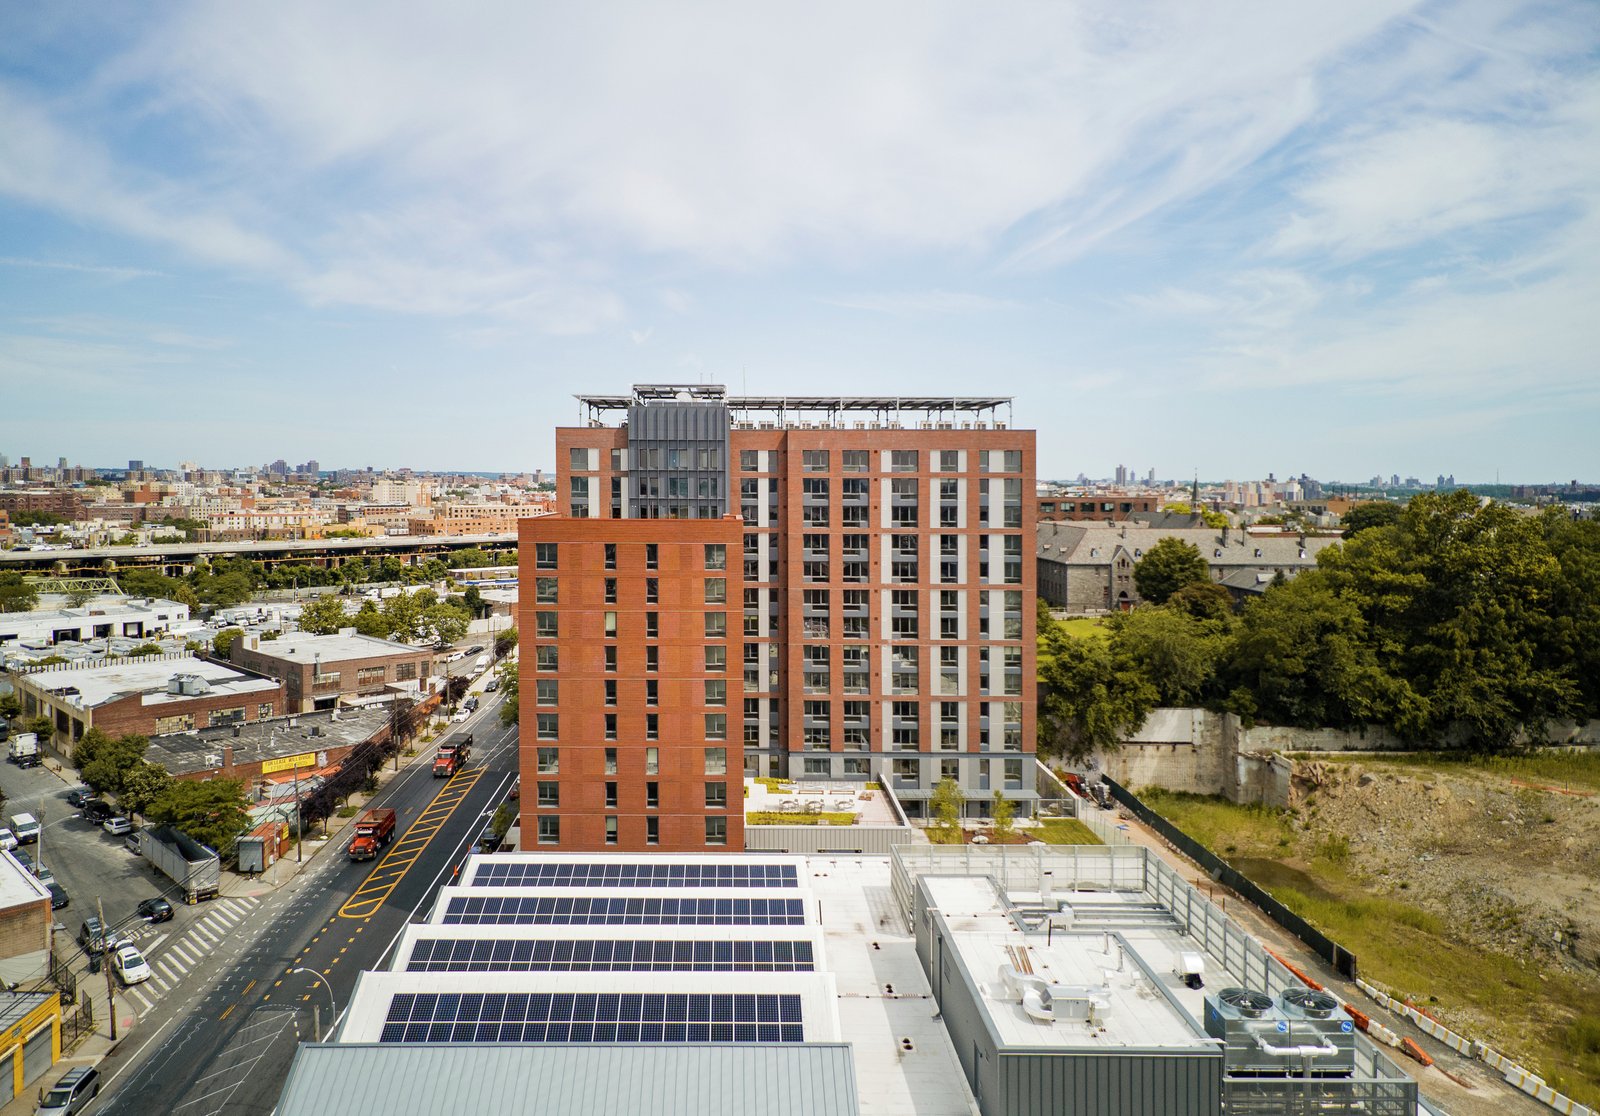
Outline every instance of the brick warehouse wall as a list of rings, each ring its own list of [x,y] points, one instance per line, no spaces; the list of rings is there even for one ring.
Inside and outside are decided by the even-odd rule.
[[[192,729],[211,727],[213,714],[241,710],[246,722],[285,715],[284,691],[281,685],[274,689],[239,695],[205,695],[149,705],[143,704],[142,695],[135,694],[99,705],[92,712],[92,726],[114,737],[134,733],[150,736],[172,731],[170,719],[176,717],[192,718]],[[263,711],[262,706],[270,707],[269,711]],[[216,724],[232,723],[224,720]]]
[[[696,851],[743,848],[743,826],[739,721],[740,605],[743,587],[739,564],[740,524],[734,520],[595,520],[550,516],[522,521],[519,533],[519,722],[521,835],[524,849]],[[725,740],[707,737],[706,714],[725,716]],[[724,772],[707,773],[707,748],[724,748]],[[726,569],[707,569],[706,546],[723,546]],[[707,579],[723,580],[725,603],[706,602]],[[708,639],[706,616],[721,613],[726,635]],[[558,819],[559,837],[541,841],[540,819]],[[723,705],[707,703],[707,681],[724,684]],[[708,844],[707,819],[723,822],[723,842]],[[541,543],[555,545],[555,567],[541,568]],[[707,647],[723,650],[722,669],[708,669]],[[722,805],[708,805],[707,784],[722,789]],[[555,764],[540,770],[540,749],[554,749]],[[541,636],[541,614],[555,620],[556,634]],[[657,546],[657,569],[647,569],[646,546]],[[615,545],[615,569],[606,569],[606,544]],[[606,614],[616,615],[615,638],[606,637]],[[645,635],[649,613],[656,614],[657,636]],[[647,579],[656,581],[658,600],[647,601]],[[616,601],[606,602],[607,580],[615,580]],[[656,771],[648,771],[648,749],[656,749]],[[607,716],[615,717],[615,739],[608,739]],[[608,840],[607,819],[615,819],[615,839]],[[615,769],[608,770],[607,749],[615,750]],[[615,704],[608,703],[607,682],[615,686]],[[649,739],[649,717],[656,717],[655,739]],[[656,670],[649,669],[650,648],[656,652]],[[653,681],[657,700],[647,699]],[[655,805],[647,796],[654,783]]]

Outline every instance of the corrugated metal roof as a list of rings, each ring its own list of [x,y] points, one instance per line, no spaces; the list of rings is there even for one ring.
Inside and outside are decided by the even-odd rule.
[[[298,1051],[276,1110],[277,1116],[397,1116],[453,1116],[465,1112],[516,1116],[858,1116],[858,1101],[851,1048],[846,1044],[770,1045],[426,1045],[306,1044]]]

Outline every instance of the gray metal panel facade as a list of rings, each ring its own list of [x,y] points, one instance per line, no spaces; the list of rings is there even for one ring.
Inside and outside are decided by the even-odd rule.
[[[457,1116],[461,1113],[492,1113],[496,1116],[857,1116],[859,1109],[851,1050],[847,1044],[743,1045],[594,1044],[590,1045],[459,1044],[379,1045],[301,1045],[276,1108],[277,1116],[397,1116]]]
[[[683,518],[716,518],[728,514],[730,478],[728,441],[730,428],[728,408],[722,403],[672,401],[637,405],[629,408],[628,436],[630,503],[630,518],[670,518],[674,507],[684,507]],[[688,465],[668,468],[669,452],[686,452]],[[702,495],[702,482],[714,482],[715,499]],[[672,484],[685,484],[683,494],[670,493]]]
[[[1219,1116],[1221,1109],[1223,1058],[1180,1054],[1163,1055],[1144,1050],[1125,1053],[1097,1052],[1081,1054],[1006,1052],[999,1056],[1000,1095],[995,1106],[984,1104],[985,1113],[1005,1112],[1008,1116],[1059,1116],[1062,1112],[1082,1116],[1143,1116],[1159,1112],[1163,1116]]]

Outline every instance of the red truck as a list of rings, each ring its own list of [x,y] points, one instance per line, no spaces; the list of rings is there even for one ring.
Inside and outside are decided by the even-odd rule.
[[[352,861],[370,860],[376,857],[379,850],[392,839],[396,826],[396,812],[392,809],[369,809],[356,822],[355,834],[347,852]]]
[[[470,754],[473,738],[471,733],[456,733],[445,739],[437,751],[432,770],[434,778],[450,778],[464,766]]]

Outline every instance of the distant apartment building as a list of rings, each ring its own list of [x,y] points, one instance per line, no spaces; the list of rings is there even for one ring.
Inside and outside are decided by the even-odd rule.
[[[1101,492],[1080,494],[1039,496],[1035,498],[1037,520],[1041,522],[1054,521],[1100,521],[1111,522],[1127,520],[1140,513],[1155,513],[1161,511],[1164,505],[1163,497],[1155,494],[1134,494],[1118,492]]]
[[[516,533],[521,520],[552,514],[553,508],[550,503],[524,504],[483,503],[479,504],[433,504],[431,518],[412,518],[409,522],[411,534],[418,535],[457,536]]]
[[[336,634],[286,633],[274,641],[248,635],[235,640],[229,650],[229,660],[242,668],[283,681],[285,688],[285,706],[288,713],[303,713],[333,708],[340,704],[397,693],[425,693],[434,670],[435,656],[433,650],[357,634],[351,628]]]
[[[1041,523],[1037,529],[1036,550],[1039,593],[1053,608],[1076,614],[1097,614],[1131,609],[1142,602],[1135,576],[1135,566],[1155,544],[1165,538],[1175,538],[1195,546],[1207,564],[1213,579],[1239,597],[1269,583],[1279,572],[1288,577],[1316,565],[1316,554],[1339,538],[1285,534],[1254,535],[1232,528],[1154,528],[1135,525],[1110,526],[1089,524]]]
[[[533,520],[523,526],[522,599],[530,590],[528,543],[557,521],[578,538],[604,540],[620,520],[741,520],[742,625],[729,640],[728,656],[741,664],[739,704],[730,705],[730,736],[743,742],[744,774],[815,780],[884,780],[918,817],[941,779],[952,778],[966,791],[969,814],[985,814],[996,789],[1027,806],[1033,792],[1035,564],[1024,555],[1034,538],[1034,431],[1013,429],[998,416],[1011,402],[1005,397],[732,397],[716,386],[642,385],[626,396],[583,396],[589,425],[557,429],[559,521]],[[588,531],[566,523],[595,520]]]
[[[134,733],[149,736],[270,718],[284,713],[284,690],[281,683],[190,656],[159,655],[65,666],[53,666],[12,674],[10,679],[22,703],[24,718],[48,716],[54,724],[53,742],[64,750],[94,727],[112,736]]]
[[[85,503],[81,493],[71,489],[56,489],[52,488],[17,491],[0,491],[0,509],[14,518],[20,515],[42,513],[56,516],[66,521],[75,521],[84,518]]]

